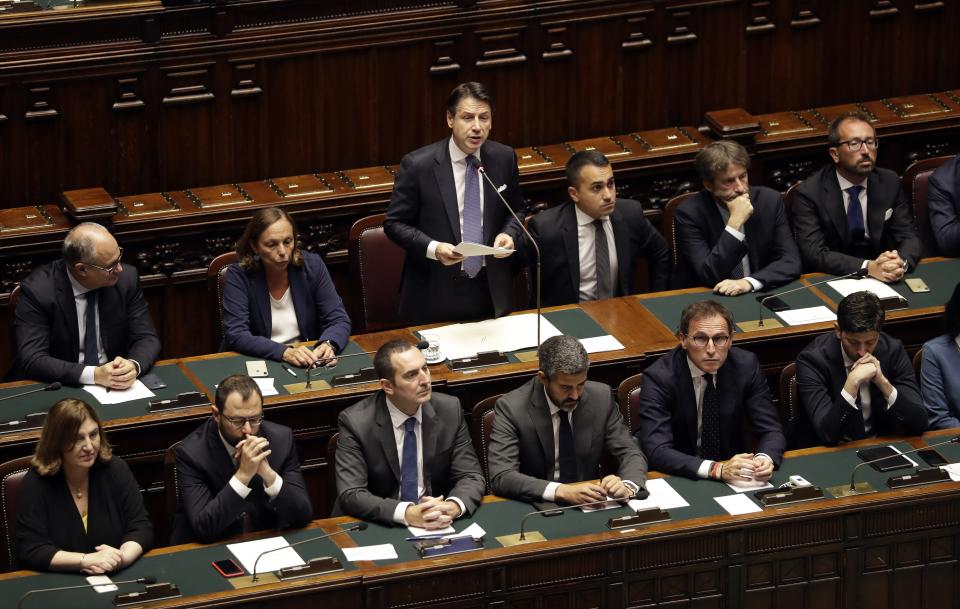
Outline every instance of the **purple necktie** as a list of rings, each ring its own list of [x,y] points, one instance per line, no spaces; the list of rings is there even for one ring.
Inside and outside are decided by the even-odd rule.
[[[474,155],[468,155],[465,160],[466,165],[463,214],[463,241],[483,244],[483,236],[482,217],[480,201],[480,186],[478,169],[479,161]],[[468,277],[473,278],[481,271],[483,259],[479,255],[465,258],[463,268]]]

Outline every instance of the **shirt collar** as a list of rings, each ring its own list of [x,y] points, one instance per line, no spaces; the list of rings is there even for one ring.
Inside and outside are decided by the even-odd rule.
[[[578,226],[585,226],[592,225],[595,221],[595,219],[584,212],[574,203],[574,208]],[[610,222],[610,218],[608,215],[600,220],[608,224]]]
[[[396,428],[400,428],[404,426],[407,419],[411,416],[404,413],[394,405],[388,396],[385,396],[387,408],[391,418],[392,425]],[[417,409],[416,413],[412,416],[416,419],[418,423],[422,423],[422,406]]]
[[[541,383],[547,403],[548,407],[551,417],[557,414],[561,409],[552,400],[546,390],[546,386]],[[578,404],[570,408],[564,409],[571,415],[576,409]]]
[[[465,160],[468,155],[459,148],[451,137],[448,141],[448,147],[452,163],[464,165],[466,164]],[[479,150],[474,156],[480,161],[480,151]]]
[[[845,368],[848,369],[853,365],[854,361],[847,354],[841,342],[840,349]],[[839,337],[837,340],[840,341]]]
[[[697,378],[701,377],[706,373],[697,366],[688,355],[686,356],[689,369],[692,377]]]
[[[69,270],[66,271],[68,279],[71,283],[73,294],[75,298],[85,294],[91,291],[91,289],[83,286],[72,274]]]
[[[222,434],[218,425],[217,432],[219,437],[227,453],[231,460],[235,460],[234,456],[236,451],[236,447],[231,445]]]
[[[859,184],[855,184],[844,178],[837,170],[836,174],[840,187],[841,191],[845,191],[849,188],[853,186],[860,186],[863,190],[865,192],[867,188],[867,184],[868,180],[866,178]]]

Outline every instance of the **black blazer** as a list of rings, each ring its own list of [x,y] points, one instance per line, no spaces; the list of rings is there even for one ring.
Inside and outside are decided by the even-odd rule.
[[[143,503],[139,487],[128,466],[121,458],[114,456],[107,462],[97,461],[90,470],[88,492],[88,528],[84,530],[82,521],[62,472],[43,477],[33,467],[28,471],[23,482],[17,514],[16,544],[19,567],[41,571],[49,569],[50,562],[58,550],[85,553],[95,553],[97,545],[106,544],[118,549],[126,541],[136,541],[146,553],[153,546],[153,529]]]
[[[852,408],[840,394],[847,377],[839,340],[834,333],[819,335],[797,357],[796,366],[799,406],[794,427],[794,433],[798,447],[837,444],[846,437],[854,440],[866,437],[861,410]],[[884,374],[897,390],[897,399],[890,409],[886,409],[886,401],[875,384],[871,383],[871,407],[872,435],[882,436],[903,433],[919,435],[927,429],[927,412],[923,404],[912,364],[900,341],[881,332],[874,354]]]
[[[746,254],[751,268],[749,276],[761,282],[764,289],[774,288],[794,280],[801,274],[800,256],[789,225],[780,193],[765,187],[749,187],[749,196],[755,211],[742,228],[746,238],[742,243],[725,229],[725,223],[711,193],[705,189],[694,197],[683,202],[675,212],[678,265],[675,287],[701,286],[711,288],[721,281],[730,278],[734,268]]]
[[[924,239],[931,253],[955,257],[960,255],[960,155],[956,155],[953,159],[944,163],[929,176],[928,185],[928,227],[922,227],[929,231],[934,242]]]
[[[541,286],[543,307],[578,303],[580,276],[577,221],[574,202],[568,201],[561,205],[544,211],[531,218],[529,231],[540,247],[543,278]],[[637,257],[642,255],[648,258],[651,291],[667,290],[671,263],[669,250],[663,237],[644,216],[641,203],[627,199],[618,199],[611,218],[618,261],[619,275],[614,296],[636,294],[635,278]],[[536,256],[531,246],[526,254],[534,272]],[[535,307],[535,294],[532,290],[531,298]]]
[[[27,379],[44,382],[56,381],[77,385],[84,366],[77,361],[81,350],[75,301],[64,261],[58,260],[37,268],[22,282],[14,319],[17,354],[6,380]],[[160,342],[153,325],[148,307],[139,285],[137,270],[125,264],[115,285],[98,289],[100,337],[109,360],[118,356],[135,360],[139,363],[141,373],[148,372],[159,354]]]
[[[703,459],[697,456],[697,405],[686,351],[680,345],[662,356],[644,371],[639,408],[640,427],[637,436],[653,470],[695,478]],[[721,431],[721,450],[724,460],[744,452],[766,453],[777,467],[780,463],[786,442],[777,412],[773,405],[768,385],[760,370],[757,356],[738,347],[731,347],[726,361],[717,373],[716,382],[720,403]],[[742,433],[745,416],[753,431],[756,447],[751,449]]]
[[[172,545],[195,541],[206,543],[244,532],[243,521],[246,514],[250,516],[251,531],[278,528],[296,528],[305,526],[312,519],[312,509],[301,471],[292,432],[290,428],[263,420],[258,435],[268,439],[272,453],[268,458],[270,465],[283,480],[280,493],[272,500],[266,495],[261,478],[255,475],[249,484],[251,491],[244,500],[228,484],[236,469],[222,442],[215,420],[211,417],[176,447],[176,464],[178,477],[179,505],[171,538]]]
[[[399,314],[402,318],[412,322],[424,323],[454,318],[445,295],[454,289],[454,279],[462,272],[459,265],[446,266],[426,257],[427,246],[434,240],[455,245],[461,241],[460,219],[448,137],[405,155],[396,178],[384,225],[386,234],[406,251],[401,285]],[[489,139],[481,148],[480,157],[490,179],[498,186],[505,186],[501,193],[516,212],[522,205],[516,156],[512,149]],[[483,229],[484,244],[492,245],[497,234],[504,233],[511,235],[517,248],[521,246],[521,229],[499,200],[497,191],[481,176],[484,190]],[[491,298],[496,317],[508,313],[512,305],[512,278],[515,254],[502,260],[487,255],[485,262]]]
[[[834,164],[828,164],[810,175],[794,192],[792,207],[793,220],[804,268],[808,272],[818,271],[839,275],[851,274],[862,266],[863,259],[850,254],[852,248],[847,231],[847,218]],[[867,223],[871,260],[886,250],[896,249],[903,260],[913,269],[921,258],[921,245],[913,219],[911,208],[902,191],[897,173],[876,167],[867,178]]]

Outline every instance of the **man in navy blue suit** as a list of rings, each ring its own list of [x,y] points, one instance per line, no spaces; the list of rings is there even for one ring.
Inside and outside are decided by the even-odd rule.
[[[400,316],[412,323],[486,318],[508,314],[512,304],[512,266],[508,258],[520,238],[521,229],[498,198],[502,195],[516,211],[522,203],[516,157],[513,149],[487,139],[492,126],[493,101],[481,83],[469,82],[457,86],[448,97],[447,121],[452,136],[405,155],[401,162],[384,224],[386,234],[406,251],[400,294]],[[462,241],[504,248],[512,251],[491,256],[464,257],[452,250]],[[492,186],[482,174],[483,170],[496,186]]]
[[[936,245],[941,255],[955,257],[960,256],[960,154],[943,164],[930,175],[928,183],[928,218]]]

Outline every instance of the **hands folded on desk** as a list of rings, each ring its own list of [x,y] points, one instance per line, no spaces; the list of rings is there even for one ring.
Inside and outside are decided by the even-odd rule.
[[[99,366],[94,369],[94,384],[115,390],[124,390],[130,388],[136,380],[138,371],[137,367],[133,361],[118,356],[113,360]]]
[[[282,357],[284,362],[298,367],[305,368],[318,364],[326,366],[335,366],[337,362],[336,354],[331,346],[326,342],[318,345],[314,350],[307,346],[290,346],[283,353]]]
[[[461,513],[460,506],[453,500],[444,500],[443,496],[438,497],[422,496],[419,503],[408,506],[405,513],[405,518],[408,525],[430,530],[447,528]]]
[[[746,480],[754,480],[760,482],[766,482],[771,478],[774,468],[773,462],[764,455],[756,455],[749,453],[742,453],[733,456],[728,460],[721,463],[722,467],[721,479],[727,483],[734,483]]]
[[[635,493],[617,476],[609,475],[602,479],[599,483],[585,482],[566,484],[560,484],[555,493],[555,499],[566,504],[573,505],[602,501],[608,498],[621,499],[627,499]]]
[[[867,270],[869,276],[886,283],[895,282],[902,278],[905,273],[907,266],[906,262],[901,258],[896,250],[882,252],[875,260],[868,261]]]

